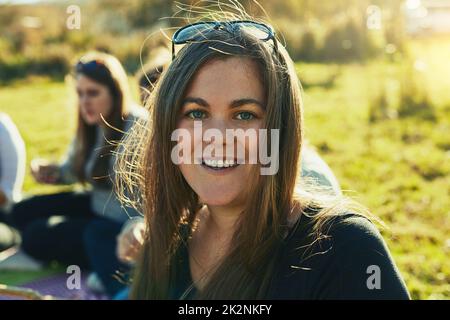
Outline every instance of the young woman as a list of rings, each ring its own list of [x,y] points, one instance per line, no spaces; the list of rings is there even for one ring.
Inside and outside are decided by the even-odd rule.
[[[14,203],[20,200],[25,171],[26,154],[25,150],[25,146],[21,136],[17,128],[11,119],[7,114],[0,113],[0,252],[20,243],[20,238],[17,232],[5,223],[8,219],[8,211]]]
[[[132,215],[137,215],[135,211],[122,207],[113,193],[113,182],[115,156],[117,143],[136,120],[144,115],[144,110],[133,103],[130,95],[127,76],[120,62],[113,56],[100,53],[86,54],[77,64],[75,72],[76,88],[78,96],[78,126],[76,134],[65,161],[60,164],[35,164],[32,168],[32,173],[38,182],[56,184],[82,183],[87,187],[84,192],[68,192],[32,197],[14,206],[11,215],[14,224],[22,233],[22,248],[28,255],[41,262],[58,261],[65,264],[72,264],[92,268],[98,275],[107,292],[112,295],[123,286],[113,278],[116,272],[128,268],[119,262],[116,256],[115,239],[125,221]]]
[[[151,114],[147,127],[136,126],[124,143],[135,152],[123,155],[119,164],[118,186],[123,193],[137,195],[136,206],[142,206],[146,225],[143,245],[133,279],[131,298],[140,299],[266,299],[409,299],[408,292],[380,234],[361,209],[342,198],[308,188],[301,183],[300,166],[304,136],[301,91],[293,63],[284,48],[278,43],[270,25],[236,20],[193,24],[182,28],[173,35],[173,46],[184,44],[162,77],[148,103]],[[279,137],[278,149],[267,148],[278,155],[278,169],[270,174],[261,174],[266,165],[259,156],[257,164],[247,161],[254,150],[255,144],[239,137],[229,140],[211,139],[195,132],[201,124],[203,130],[213,129],[223,134],[227,129],[260,130],[266,129]],[[173,152],[181,141],[172,141],[173,133],[184,131],[182,153]],[[245,147],[245,161],[238,157],[235,150],[236,145]],[[273,139],[260,139],[255,142],[258,149],[268,142],[274,147]],[[221,156],[204,153],[208,147],[223,151]],[[226,148],[233,142],[233,148]]]
[[[311,182],[328,189],[332,194],[341,195],[340,187],[338,182],[332,171],[322,158],[309,146],[305,146],[301,163],[301,175],[305,178],[309,178]],[[134,264],[141,248],[143,243],[143,236],[145,229],[145,223],[143,217],[137,217],[128,221],[123,227],[117,239],[117,256],[123,263]],[[145,105],[148,98],[155,87],[164,69],[170,63],[170,56],[166,54],[166,50],[158,49],[155,57],[143,69],[138,75],[141,101],[142,105]],[[114,298],[121,299],[128,297],[128,288]]]

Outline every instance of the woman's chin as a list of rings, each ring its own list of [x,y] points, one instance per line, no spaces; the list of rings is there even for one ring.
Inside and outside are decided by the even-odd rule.
[[[233,205],[236,201],[238,195],[226,195],[222,194],[218,194],[212,195],[211,194],[202,196],[200,198],[202,199],[202,203],[207,205],[210,206],[228,206]]]
[[[90,116],[84,116],[83,119],[88,125],[95,125],[99,123],[99,121],[98,117]]]

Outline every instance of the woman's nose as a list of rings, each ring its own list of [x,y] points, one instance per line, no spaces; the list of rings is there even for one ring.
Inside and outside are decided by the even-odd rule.
[[[217,132],[217,133],[220,132],[224,138],[226,135],[226,131],[232,129],[234,129],[233,124],[233,123],[224,117],[218,117],[216,118],[212,118],[211,120],[203,122],[203,129],[206,130],[211,129]]]
[[[82,105],[86,105],[89,101],[89,97],[86,95],[81,95],[79,98],[80,104]]]
[[[226,119],[216,118],[209,121],[204,121],[203,132],[203,147],[209,146],[214,149],[214,157],[220,157],[233,158],[235,155],[235,139],[233,135],[234,130],[233,123]]]

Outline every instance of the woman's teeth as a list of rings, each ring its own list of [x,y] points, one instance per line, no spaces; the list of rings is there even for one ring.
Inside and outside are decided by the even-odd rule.
[[[235,166],[238,164],[233,160],[208,160],[204,159],[203,162],[206,166],[214,168],[226,168]]]

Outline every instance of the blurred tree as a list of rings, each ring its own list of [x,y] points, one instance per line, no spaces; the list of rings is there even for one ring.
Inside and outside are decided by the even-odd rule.
[[[142,28],[150,26],[155,23],[161,18],[166,17],[170,17],[172,14],[172,4],[170,1],[162,0],[135,0],[130,2],[131,6],[127,14],[128,18],[131,22],[132,26],[138,28]]]

